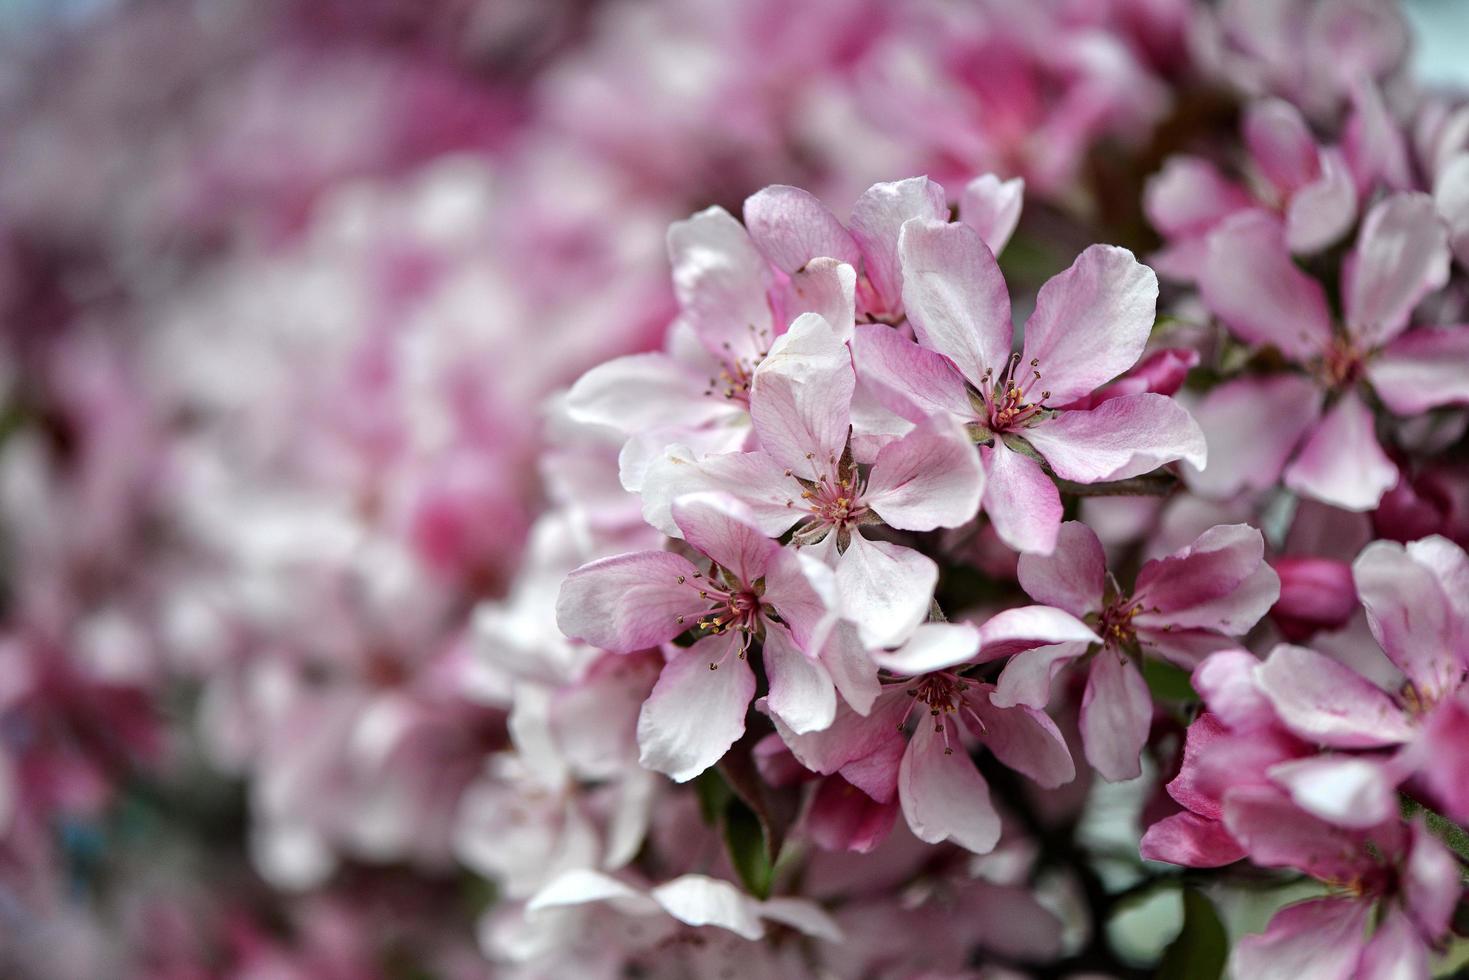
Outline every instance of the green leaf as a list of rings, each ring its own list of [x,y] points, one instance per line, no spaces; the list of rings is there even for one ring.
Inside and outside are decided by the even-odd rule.
[[[732,799],[725,812],[725,838],[732,863],[744,886],[751,894],[763,901],[770,897],[774,879],[774,865],[761,822],[753,810],[737,799]]]
[[[1156,980],[1218,980],[1222,975],[1228,955],[1228,940],[1226,932],[1211,902],[1197,889],[1184,889],[1184,923],[1179,935],[1166,949],[1155,974]]]
[[[710,826],[716,826],[721,819],[727,806],[734,795],[728,785],[717,769],[711,767],[702,773],[693,781],[703,821]]]
[[[1159,699],[1177,701],[1189,701],[1196,700],[1197,696],[1192,686],[1189,673],[1172,664],[1154,659],[1144,659],[1142,666],[1142,674],[1153,696]]]

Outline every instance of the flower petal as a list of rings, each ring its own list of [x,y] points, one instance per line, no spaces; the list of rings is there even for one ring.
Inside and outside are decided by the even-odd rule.
[[[1042,711],[1025,706],[1003,707],[993,704],[990,697],[993,687],[981,684],[965,701],[983,724],[983,729],[974,728],[975,733],[998,759],[1008,767],[1025,775],[1043,787],[1052,788],[1071,782],[1076,776],[1075,766],[1065,739],[1052,719]]]
[[[746,517],[763,533],[774,538],[788,530],[803,514],[793,506],[802,489],[799,483],[785,474],[784,468],[763,452],[712,453],[698,458],[681,446],[672,446],[651,462],[644,474],[641,486],[642,515],[649,524],[671,537],[682,538],[683,534],[673,516],[673,501],[694,494],[723,494],[736,499],[746,508]]]
[[[1283,723],[1300,737],[1319,744],[1341,748],[1372,748],[1410,741],[1414,732],[1399,707],[1381,690],[1350,669],[1324,655],[1307,648],[1279,644],[1255,673],[1260,689],[1270,701]]]
[[[1245,112],[1242,128],[1245,143],[1257,168],[1283,197],[1310,183],[1318,174],[1318,152],[1316,143],[1304,118],[1295,106],[1277,97],[1255,101]]]
[[[1311,379],[1295,374],[1282,374],[1265,378],[1243,378],[1217,386],[1191,412],[1205,435],[1210,466],[1202,471],[1185,463],[1183,470],[1186,483],[1196,494],[1215,499],[1229,498],[1246,489],[1273,488],[1297,446],[1319,417],[1323,393]]]
[[[769,624],[762,650],[762,659],[769,679],[769,693],[766,700],[771,712],[782,720],[793,732],[800,734],[829,727],[835,717],[836,693],[831,679],[824,667],[797,647],[789,631],[774,624]]]
[[[1308,497],[1351,511],[1371,510],[1398,481],[1399,471],[1377,442],[1373,414],[1355,391],[1348,391],[1327,413],[1283,475],[1286,486]]]
[[[1285,230],[1288,248],[1296,254],[1317,252],[1336,242],[1351,226],[1357,214],[1357,194],[1351,173],[1340,151],[1331,149],[1320,152],[1321,174],[1315,181],[1299,189],[1292,197],[1286,209]]]
[[[686,558],[666,552],[647,551],[609,557],[583,565],[568,575],[560,589],[556,605],[557,625],[567,636],[613,652],[629,652],[658,646],[688,629],[710,603],[700,598],[693,580],[698,570]]]
[[[739,582],[747,586],[764,576],[781,547],[761,531],[749,510],[732,496],[716,493],[700,493],[679,497],[672,505],[672,516],[688,543],[723,568],[734,574]]]
[[[608,426],[629,435],[664,424],[672,417],[693,428],[727,419],[734,411],[725,400],[704,394],[707,386],[694,369],[663,353],[653,352],[620,357],[593,368],[576,381],[567,396],[567,414],[578,422]]]
[[[1384,910],[1384,915],[1363,952],[1354,980],[1409,980],[1430,975],[1427,946],[1411,920],[1401,908],[1389,907]]]
[[[1245,851],[1229,834],[1222,822],[1185,811],[1167,817],[1152,824],[1143,836],[1139,846],[1139,854],[1144,860],[1160,861],[1188,867],[1206,868],[1221,867],[1235,862],[1246,856]]]
[[[744,733],[746,711],[756,689],[756,679],[747,660],[735,652],[744,638],[738,632],[706,637],[682,652],[664,668],[640,714],[637,730],[641,765],[672,777],[676,782],[686,782],[714,765]]]
[[[1241,937],[1230,959],[1229,976],[1256,980],[1353,980],[1365,943],[1364,933],[1371,904],[1350,898],[1326,898],[1292,904],[1275,914],[1265,932]]]
[[[649,894],[672,917],[690,926],[713,926],[733,932],[748,940],[759,940],[764,934],[764,927],[758,915],[756,903],[732,883],[698,874],[686,874],[653,888]]]
[[[1106,582],[1106,559],[1100,541],[1090,527],[1078,521],[1061,523],[1055,550],[1049,555],[1024,554],[1020,556],[1017,571],[1020,584],[1027,594],[1038,603],[1059,608],[1079,617],[1100,611]]]
[[[762,449],[781,465],[806,479],[814,479],[841,458],[846,446],[850,419],[850,404],[856,381],[848,348],[819,314],[802,314],[772,348],[754,373],[751,391],[751,415]]]
[[[897,330],[882,324],[859,326],[854,333],[853,350],[856,370],[864,388],[871,391],[885,408],[912,422],[918,423],[930,415],[947,413],[963,419],[970,419],[974,414],[963,376],[948,358],[908,340]]]
[[[1011,657],[998,677],[996,690],[992,696],[994,703],[1001,707],[1024,705],[1034,708],[1044,708],[1049,701],[1052,682],[1055,676],[1071,662],[1085,654],[1091,643],[1082,641],[1053,644],[1022,651]]]
[[[1110,650],[1103,650],[1097,654],[1090,671],[1080,710],[1080,725],[1086,757],[1095,770],[1107,781],[1120,781],[1134,778],[1141,774],[1140,753],[1147,740],[1153,713],[1152,700],[1145,681],[1131,660]]]
[[[1254,345],[1273,345],[1293,361],[1308,361],[1332,341],[1331,317],[1322,286],[1295,265],[1286,246],[1283,227],[1277,218],[1257,210],[1232,216],[1210,235],[1208,252],[1199,286],[1205,303],[1242,341]]]
[[[706,349],[720,359],[746,358],[753,364],[774,338],[770,335],[771,315],[768,298],[770,275],[768,264],[751,241],[744,227],[723,209],[715,205],[670,226],[667,241],[675,293],[687,321]]]
[[[880,451],[872,467],[863,499],[888,526],[903,530],[926,531],[941,527],[958,527],[973,519],[978,512],[984,484],[984,473],[977,450],[958,421],[948,414],[930,417]]]
[[[1456,325],[1442,328],[1423,328],[1412,330],[1395,339],[1366,365],[1366,376],[1388,409],[1399,415],[1412,416],[1443,405],[1469,404],[1469,326]]]
[[[887,542],[868,540],[856,532],[837,562],[837,585],[847,616],[855,622],[863,643],[870,647],[894,647],[904,642],[927,617],[939,571],[933,560],[912,549]]]
[[[1376,541],[1367,546],[1352,565],[1353,578],[1372,633],[1390,659],[1413,683],[1420,697],[1435,702],[1458,687],[1465,666],[1460,659],[1461,624],[1434,569],[1415,561],[1409,550],[1396,542]]]
[[[915,177],[899,181],[875,184],[860,196],[853,207],[849,223],[850,232],[862,253],[866,275],[889,313],[899,311],[903,293],[903,273],[898,255],[899,234],[904,223],[913,218],[947,220],[948,212],[945,192],[941,186],[925,177]]]
[[[1062,405],[1082,397],[1131,368],[1140,358],[1154,323],[1158,290],[1157,278],[1152,270],[1138,262],[1130,251],[1116,246],[1094,245],[1087,248],[1068,269],[1047,281],[1037,295],[1035,309],[1026,322],[1021,370],[1029,370],[1034,361],[1041,376],[1036,385],[1051,392],[1048,402]]]
[[[1395,818],[1398,814],[1397,781],[1388,767],[1375,760],[1345,756],[1321,756],[1278,763],[1269,770],[1269,777],[1290,795],[1292,801],[1304,811],[1338,826],[1365,829]]]
[[[1167,396],[1146,392],[1110,399],[1087,411],[1063,411],[1059,416],[1024,430],[1023,437],[1041,454],[1059,477],[1085,483],[1123,479],[1148,473],[1162,465],[1181,459],[1203,471],[1208,457],[1206,438],[1197,421],[1179,404]]]
[[[1414,307],[1429,293],[1440,289],[1447,283],[1450,257],[1446,227],[1439,218],[1431,196],[1421,193],[1397,193],[1379,202],[1365,216],[1356,247],[1344,267],[1343,299],[1347,329],[1366,349],[1381,347],[1402,332]]]
[[[1139,573],[1132,596],[1146,607],[1136,620],[1138,627],[1173,627],[1209,629],[1236,636],[1244,634],[1262,618],[1279,596],[1279,576],[1263,561],[1264,541],[1260,531],[1246,524],[1218,525],[1204,532],[1191,545],[1168,557],[1148,562]]]
[[[960,744],[948,752],[944,739],[934,732],[932,725],[920,722],[902,758],[899,775],[899,792],[903,812],[911,830],[921,840],[931,843],[951,840],[977,854],[990,853],[999,841],[1001,826],[999,817],[990,801],[987,785]]]
[[[820,257],[831,257],[855,267],[860,261],[860,254],[855,243],[840,222],[820,200],[805,190],[785,185],[770,185],[747,198],[743,210],[745,225],[755,245],[774,266],[789,274],[804,268],[810,260]]]
[[[963,223],[916,219],[904,224],[898,244],[904,273],[903,302],[920,344],[950,358],[972,385],[981,385],[988,369],[998,375],[1009,356],[1014,332],[1007,286],[990,250],[976,231]]]
[[[872,654],[872,659],[878,666],[903,676],[919,676],[926,673],[942,670],[973,660],[980,650],[980,632],[972,625],[941,622],[932,622],[919,625],[908,642],[895,651],[877,651]]]
[[[983,506],[1001,540],[1016,551],[1046,554],[1054,550],[1062,515],[1060,496],[1053,482],[1034,461],[1013,451],[998,439],[994,446],[980,451],[987,472]]]
[[[1019,177],[1003,181],[993,174],[985,174],[974,178],[964,189],[959,202],[959,220],[977,231],[993,255],[998,255],[1004,248],[1014,231],[1020,217],[1024,195],[1024,179]]]
[[[1226,178],[1212,162],[1198,157],[1179,155],[1169,158],[1158,173],[1148,179],[1144,197],[1144,208],[1151,224],[1162,234],[1170,239],[1203,234],[1232,214],[1251,206],[1253,201],[1244,190]]]

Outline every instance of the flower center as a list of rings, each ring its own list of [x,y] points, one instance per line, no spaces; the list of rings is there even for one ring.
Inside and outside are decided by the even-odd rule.
[[[1363,368],[1363,355],[1348,338],[1337,337],[1323,354],[1319,370],[1322,381],[1328,387],[1335,389],[1344,388],[1356,383],[1360,379]]]
[[[925,707],[933,724],[935,733],[942,736],[945,744],[944,754],[948,755],[953,753],[952,739],[957,737],[957,732],[953,732],[954,716],[962,711],[982,730],[985,726],[974,710],[964,702],[964,694],[972,687],[970,683],[952,671],[942,671],[925,675],[906,688],[905,692],[912,701],[897,726],[900,731],[904,730],[915,711],[921,705]]]
[[[1137,638],[1133,620],[1142,610],[1141,604],[1132,599],[1117,599],[1103,609],[1099,621],[1097,631],[1108,647],[1119,648],[1135,645]]]
[[[718,395],[727,400],[740,402],[748,409],[750,393],[754,372],[769,353],[770,339],[768,328],[757,328],[752,325],[748,328],[753,342],[752,347],[757,352],[752,355],[736,355],[732,346],[727,340],[722,344],[721,369],[718,375],[710,378],[704,394],[710,397]]]
[[[1050,390],[1037,390],[1042,375],[1039,369],[1039,359],[1033,358],[1023,370],[1020,365],[1020,354],[1013,354],[998,380],[993,378],[993,369],[987,369],[981,383],[979,395],[982,400],[988,428],[993,432],[1005,432],[1021,427],[1038,414],[1046,410],[1044,403],[1051,395]]]
[[[815,453],[807,453],[807,459],[813,462],[812,479],[803,478],[791,470],[784,471],[787,477],[798,481],[802,488],[798,498],[787,499],[786,507],[800,507],[810,513],[794,537],[798,546],[819,542],[833,531],[843,535],[842,545],[853,527],[864,522],[871,512],[862,499],[866,486],[850,458],[840,462],[828,458],[826,467],[815,467]]]

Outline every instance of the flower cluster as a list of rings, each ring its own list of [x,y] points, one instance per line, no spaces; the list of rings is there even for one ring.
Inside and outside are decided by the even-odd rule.
[[[1410,20],[1389,0],[810,0],[407,0],[18,5],[0,47],[0,975],[24,978],[856,978],[1166,976],[1345,980],[1456,975],[1469,960],[1469,101],[1416,76]]]

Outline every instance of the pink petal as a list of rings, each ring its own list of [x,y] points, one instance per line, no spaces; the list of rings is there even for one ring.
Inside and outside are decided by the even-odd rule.
[[[1139,847],[1139,856],[1146,860],[1159,861],[1188,867],[1209,868],[1226,866],[1245,857],[1245,851],[1229,834],[1222,822],[1183,811],[1151,824],[1142,838]]]
[[[723,568],[733,573],[741,584],[748,585],[764,577],[780,546],[760,530],[748,509],[727,494],[699,493],[678,498],[672,505],[672,515],[688,543]]]
[[[1400,478],[1397,468],[1384,452],[1377,440],[1373,415],[1355,391],[1347,391],[1326,415],[1312,433],[1292,464],[1284,472],[1284,483],[1301,494],[1346,510],[1363,511],[1372,509]]]
[[[1245,936],[1239,940],[1230,960],[1230,976],[1257,980],[1353,980],[1365,943],[1364,931],[1371,904],[1348,898],[1328,898],[1296,903],[1277,912],[1264,933]]]
[[[1190,488],[1203,496],[1219,499],[1232,497],[1243,490],[1273,488],[1298,444],[1318,418],[1323,395],[1319,387],[1309,378],[1294,374],[1282,374],[1264,378],[1246,377],[1217,386],[1192,411],[1206,438],[1209,465],[1203,472],[1185,465],[1184,475]]]
[[[1090,671],[1080,710],[1080,726],[1086,757],[1095,770],[1107,781],[1120,781],[1134,778],[1141,774],[1140,754],[1151,727],[1153,708],[1147,685],[1131,660],[1110,650],[1103,650],[1097,654]]]
[[[1061,524],[1055,550],[1049,555],[1024,554],[1019,557],[1018,576],[1022,588],[1036,602],[1062,609],[1078,617],[1100,611],[1106,582],[1106,559],[1100,541],[1090,527],[1078,521],[1069,521]]]
[[[928,622],[918,626],[907,643],[893,652],[879,651],[872,653],[872,660],[880,667],[902,676],[916,677],[931,672],[947,669],[974,659],[980,650],[980,632],[972,625],[941,622]]]
[[[880,693],[878,669],[861,640],[855,625],[847,620],[837,624],[828,643],[821,648],[821,658],[843,700],[860,714],[868,714]]]
[[[1008,288],[991,253],[977,232],[965,224],[930,220],[913,220],[903,226],[899,247],[904,276],[903,302],[920,344],[950,358],[973,385],[981,384],[988,369],[1000,373],[1010,352],[1013,333]]]
[[[735,654],[743,636],[737,633],[706,637],[682,652],[665,666],[640,715],[637,728],[641,764],[683,783],[713,766],[744,733],[746,711],[756,689],[756,679],[747,660]]]
[[[1015,452],[998,440],[993,447],[981,451],[987,477],[983,505],[1001,540],[1016,551],[1047,554],[1054,550],[1062,514],[1059,492],[1037,463]]]
[[[899,793],[903,812],[911,830],[921,840],[932,843],[950,840],[978,854],[990,853],[998,842],[1001,830],[1000,820],[990,801],[987,785],[956,738],[952,752],[946,753],[945,740],[933,731],[933,726],[920,721],[900,764]]]
[[[1469,820],[1469,753],[1463,752],[1463,746],[1469,745],[1469,705],[1463,693],[1438,705],[1427,716],[1419,745],[1422,756],[1431,762],[1422,767],[1420,773],[1445,815],[1462,824]]]
[[[635,760],[631,747],[635,745],[637,716],[641,705],[655,684],[663,665],[661,657],[652,651],[637,655],[606,656],[597,661],[583,679],[558,691],[550,704],[549,723],[558,748],[579,774],[588,778],[608,778],[619,773]]]
[[[1197,351],[1179,348],[1157,350],[1118,380],[1099,389],[1088,396],[1059,408],[1080,410],[1093,408],[1105,401],[1122,396],[1146,392],[1152,392],[1167,396],[1175,394],[1185,381],[1190,370],[1198,365],[1200,359]]]
[[[683,364],[666,354],[654,352],[620,357],[595,367],[578,379],[567,395],[567,412],[573,420],[589,424],[607,426],[628,434],[664,424],[674,417],[692,428],[728,418],[734,410],[724,399],[705,395],[707,385],[691,366]]]
[[[814,313],[825,319],[841,341],[849,341],[855,323],[857,274],[853,266],[835,259],[816,258],[807,263],[804,269],[791,277],[786,310],[787,318],[793,320],[805,313]]]
[[[1398,813],[1397,782],[1388,768],[1375,760],[1348,756],[1321,756],[1279,763],[1269,770],[1270,778],[1290,795],[1292,801],[1304,811],[1338,826],[1350,828],[1368,829],[1396,817]]]
[[[709,603],[699,597],[695,577],[697,570],[686,558],[666,552],[647,551],[609,557],[584,565],[569,574],[561,586],[556,605],[557,625],[567,636],[613,652],[629,652],[658,646],[690,628]]]
[[[898,256],[899,234],[905,222],[914,218],[945,220],[948,215],[945,193],[941,186],[925,177],[916,177],[903,180],[872,185],[854,204],[849,224],[850,232],[862,252],[865,273],[889,312],[899,311],[903,293],[903,275]]]
[[[814,314],[802,314],[772,348],[755,372],[751,392],[751,415],[762,449],[780,464],[809,480],[828,472],[845,452],[855,378],[848,349],[824,319]]]
[[[1002,707],[1024,705],[1034,708],[1044,708],[1049,701],[1052,682],[1057,673],[1071,662],[1085,654],[1090,644],[1083,641],[1047,645],[1020,652],[1011,657],[998,677],[996,690],[992,697],[995,704]]]
[[[1394,340],[1366,365],[1366,374],[1374,389],[1387,407],[1397,415],[1412,416],[1443,405],[1469,404],[1469,325],[1439,328],[1422,328],[1410,331]]]
[[[1210,711],[1204,711],[1189,725],[1185,735],[1184,753],[1178,774],[1166,785],[1168,795],[1191,812],[1212,822],[1219,821],[1223,812],[1222,803],[1218,796],[1211,792],[1206,780],[1201,778],[1204,759],[1217,750],[1232,734],[1219,715]]]
[[[1376,541],[1369,545],[1352,565],[1353,578],[1373,635],[1391,660],[1413,683],[1420,697],[1433,701],[1457,688],[1463,673],[1459,644],[1462,627],[1434,570],[1416,561],[1407,549],[1394,542]]]
[[[982,729],[969,720],[973,730],[995,756],[1008,767],[1025,775],[1043,787],[1052,788],[1071,782],[1075,777],[1075,766],[1065,739],[1052,719],[1042,711],[1025,706],[1001,707],[992,703],[990,693],[995,689],[988,685],[980,685],[964,700],[983,725]]]
[[[1436,206],[1448,226],[1452,250],[1461,264],[1469,263],[1469,153],[1461,152],[1449,161],[1436,179],[1434,193]]]
[[[797,759],[809,770],[825,775],[836,772],[854,761],[882,752],[889,743],[897,742],[901,751],[903,740],[897,726],[910,703],[907,698],[889,696],[878,700],[869,716],[860,715],[839,701],[833,723],[825,729],[799,734],[792,731],[776,718],[776,728]]]
[[[804,268],[812,258],[831,257],[855,267],[860,261],[860,254],[854,241],[834,215],[814,196],[799,188],[783,185],[770,185],[746,199],[743,212],[746,227],[755,245],[774,266],[789,274]]]
[[[1059,416],[1024,430],[1023,436],[1043,457],[1060,478],[1089,483],[1130,478],[1147,473],[1169,462],[1182,459],[1202,471],[1208,458],[1205,434],[1189,412],[1169,397],[1152,393],[1141,393],[1110,399],[1091,410],[1062,412]]]
[[[1151,223],[1160,233],[1169,238],[1201,234],[1214,227],[1230,215],[1251,206],[1253,200],[1244,190],[1223,176],[1214,164],[1201,158],[1186,156],[1173,156],[1165,162],[1162,170],[1147,181],[1144,199],[1144,208]]]
[[[1051,392],[1048,402],[1062,405],[1082,397],[1131,368],[1140,358],[1154,323],[1158,290],[1156,274],[1137,261],[1129,250],[1113,246],[1093,245],[1086,249],[1067,270],[1045,282],[1037,295],[1035,309],[1026,323],[1022,366],[1037,360],[1041,379],[1037,384]]]
[[[837,584],[847,616],[855,622],[863,643],[870,647],[892,647],[904,642],[918,625],[926,620],[939,570],[933,560],[912,549],[882,541],[869,541],[856,532],[837,562]]]
[[[791,731],[800,734],[829,727],[834,719],[836,708],[836,693],[831,679],[824,667],[797,647],[789,631],[774,624],[768,624],[761,657],[769,680],[769,691],[766,701],[771,712],[782,720]]]
[[[1283,197],[1312,182],[1318,175],[1318,148],[1307,124],[1296,107],[1280,99],[1271,98],[1254,102],[1246,111],[1243,122],[1244,141],[1252,156],[1254,164]]]
[[[1301,188],[1291,197],[1285,216],[1287,245],[1293,253],[1315,253],[1333,244],[1350,228],[1357,215],[1357,193],[1351,174],[1341,153],[1333,148],[1320,153],[1320,176],[1313,182]]]
[[[805,826],[815,844],[826,850],[867,853],[887,838],[896,820],[899,808],[895,803],[880,803],[837,775],[822,782],[805,817]]]
[[[899,439],[882,448],[873,464],[863,499],[891,528],[924,532],[940,527],[958,527],[973,519],[978,513],[985,477],[977,449],[959,422],[949,415],[935,415],[923,421]]]
[[[1412,922],[1402,910],[1396,907],[1384,909],[1385,914],[1363,952],[1354,980],[1410,980],[1414,978],[1430,976],[1428,949]]]
[[[1208,253],[1200,285],[1205,304],[1244,342],[1254,345],[1273,345],[1291,359],[1304,362],[1315,356],[1332,341],[1331,317],[1324,292],[1320,284],[1296,267],[1288,251],[1280,221],[1269,214],[1252,210],[1231,217],[1210,235]]]
[[[1263,867],[1290,867],[1325,880],[1349,881],[1376,863],[1365,847],[1366,838],[1356,832],[1337,827],[1307,813],[1296,806],[1285,794],[1271,786],[1243,786],[1229,791],[1224,800],[1224,821],[1229,831],[1247,850],[1253,863]]]
[[[640,493],[644,520],[672,538],[684,536],[673,516],[673,501],[692,494],[724,494],[738,500],[746,509],[748,518],[763,534],[773,537],[783,534],[803,515],[793,504],[803,488],[792,478],[785,475],[784,468],[764,452],[711,453],[698,458],[676,446],[663,453],[649,465],[643,476]]]
[[[1034,605],[1007,609],[989,618],[980,628],[981,648],[981,661],[991,661],[1039,646],[1072,642],[1095,643],[1101,642],[1095,633],[1082,621],[1064,610],[1046,606]]]
[[[965,188],[959,202],[959,219],[977,232],[994,255],[998,255],[1008,242],[1018,222],[1022,209],[1024,193],[1024,179],[1019,177],[1002,181],[992,173],[975,177]]]
[[[1191,683],[1204,699],[1211,713],[1219,718],[1227,727],[1244,731],[1268,727],[1276,722],[1274,706],[1261,687],[1257,672],[1262,663],[1254,654],[1244,650],[1227,650],[1212,654],[1193,672]]]
[[[720,207],[710,207],[670,226],[667,241],[675,292],[686,319],[708,352],[722,359],[745,358],[753,364],[774,339],[770,334],[771,316],[767,294],[770,283],[770,269],[741,224]]]
[[[963,376],[948,358],[904,338],[896,329],[881,324],[860,326],[855,331],[853,345],[854,361],[863,385],[872,391],[885,408],[912,422],[919,422],[929,415],[945,413],[964,419],[973,418],[975,411],[968,394]]]
[[[1353,671],[1326,656],[1307,648],[1279,645],[1256,671],[1257,682],[1285,725],[1301,737],[1323,745],[1341,748],[1369,748],[1410,741],[1414,732],[1400,709],[1384,692]]]
[[[1411,837],[1408,856],[1402,879],[1402,888],[1407,909],[1418,928],[1436,941],[1441,940],[1448,931],[1462,893],[1458,861],[1445,845],[1426,829],[1421,820],[1416,820],[1410,825]]]
[[[1342,142],[1343,149],[1359,189],[1364,197],[1373,186],[1380,183],[1393,190],[1409,189],[1414,183],[1405,135],[1385,103],[1377,85],[1367,80],[1360,80],[1352,90],[1353,111],[1347,122]],[[1351,11],[1351,4],[1339,4],[1348,17],[1360,17],[1359,11]]]
[[[1367,349],[1384,346],[1405,328],[1413,308],[1429,293],[1440,289],[1447,283],[1450,259],[1446,228],[1439,218],[1432,198],[1423,193],[1399,193],[1381,201],[1366,214],[1358,239],[1358,243],[1345,268],[1343,294],[1348,331]]]
[[[1242,636],[1264,616],[1279,595],[1279,576],[1263,561],[1264,543],[1261,533],[1247,524],[1218,525],[1205,532],[1189,546],[1170,556],[1147,563],[1139,573],[1133,595],[1146,609],[1137,619],[1138,626],[1172,626],[1209,629]]]

